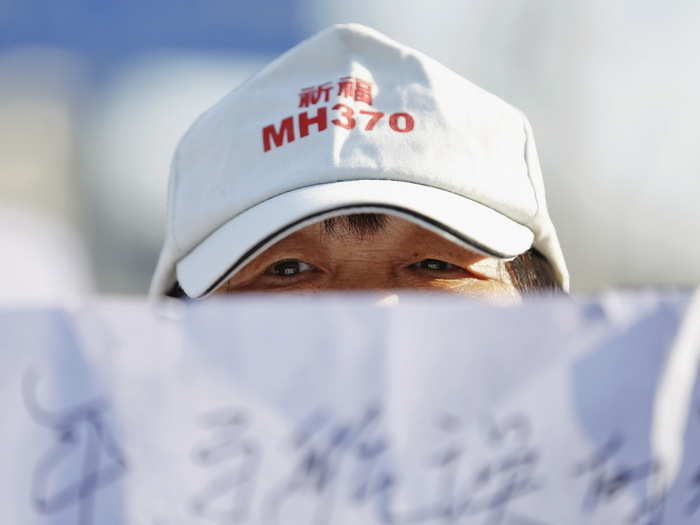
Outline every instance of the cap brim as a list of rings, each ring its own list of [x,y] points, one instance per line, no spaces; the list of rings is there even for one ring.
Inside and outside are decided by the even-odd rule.
[[[176,272],[179,285],[189,297],[201,297],[207,295],[256,256],[281,239],[306,226],[334,216],[358,213],[386,213],[400,216],[470,249],[499,258],[510,259],[528,250],[532,245],[534,236],[531,230],[485,205],[451,192],[419,184],[389,180],[354,180],[315,185],[293,190],[268,199],[246,210],[219,227],[176,264]]]

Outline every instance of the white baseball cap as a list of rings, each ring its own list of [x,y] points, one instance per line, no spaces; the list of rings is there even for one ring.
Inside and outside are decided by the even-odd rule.
[[[543,182],[532,131],[524,114],[424,54],[396,42],[374,30],[358,24],[333,25],[289,50],[205,112],[192,126],[176,148],[171,170],[166,238],[150,289],[153,296],[164,295],[177,283],[189,297],[204,297],[272,244],[295,231],[326,218],[353,213],[386,213],[403,217],[468,248],[503,259],[511,259],[534,247],[549,260],[562,287],[568,289],[568,271],[546,206]]]

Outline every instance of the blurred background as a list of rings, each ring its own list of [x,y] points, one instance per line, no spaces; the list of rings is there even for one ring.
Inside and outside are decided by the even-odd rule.
[[[686,287],[700,283],[700,60],[700,3],[690,0],[665,3],[648,0],[588,0],[584,2],[552,2],[548,0],[401,0],[279,0],[252,3],[235,0],[60,0],[0,0],[0,300],[52,300],[85,293],[145,294],[157,258],[164,227],[166,185],[170,158],[179,138],[197,115],[273,58],[327,25],[342,22],[362,22],[426,53],[523,110],[532,122],[544,171],[549,204],[570,267],[573,291],[588,292],[613,287]]]

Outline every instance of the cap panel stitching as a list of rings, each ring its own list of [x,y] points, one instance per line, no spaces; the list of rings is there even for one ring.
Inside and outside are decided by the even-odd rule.
[[[536,185],[533,180],[532,175],[530,154],[529,154],[531,137],[530,128],[527,118],[522,111],[518,110],[522,119],[523,125],[523,130],[525,135],[523,155],[526,167],[528,180],[534,196],[536,206],[534,212],[530,218],[534,220],[540,214],[541,204]]]

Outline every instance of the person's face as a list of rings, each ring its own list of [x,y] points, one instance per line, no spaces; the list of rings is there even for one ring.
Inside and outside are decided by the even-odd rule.
[[[399,217],[387,216],[385,224],[376,231],[356,231],[340,218],[333,229],[329,230],[321,223],[314,224],[292,234],[276,243],[254,259],[214,292],[220,294],[243,292],[272,292],[342,290],[385,290],[414,289],[447,291],[487,299],[517,301],[520,295],[513,285],[502,261],[471,251],[451,242],[432,232]]]

